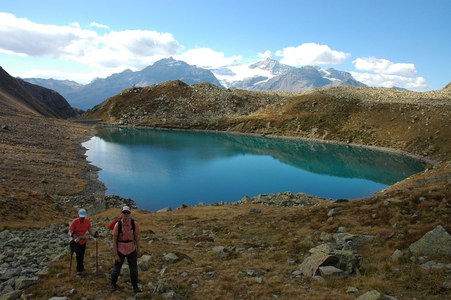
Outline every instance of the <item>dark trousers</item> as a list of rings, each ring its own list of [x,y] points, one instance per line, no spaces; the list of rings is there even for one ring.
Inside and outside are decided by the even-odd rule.
[[[136,250],[129,254],[130,255],[125,255],[119,252],[118,253],[119,259],[120,257],[120,262],[115,262],[113,269],[111,274],[112,284],[116,284],[121,271],[122,266],[126,257],[129,266],[130,272],[130,279],[133,287],[137,287],[138,285],[138,273],[137,258],[137,254]]]
[[[86,248],[86,243],[82,245],[79,244],[73,241],[71,241],[71,247],[72,251],[76,253],[77,267],[77,272],[83,272],[84,270],[84,256]]]

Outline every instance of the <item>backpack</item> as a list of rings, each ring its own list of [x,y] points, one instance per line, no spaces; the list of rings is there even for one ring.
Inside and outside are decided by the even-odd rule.
[[[118,234],[117,239],[118,237],[118,242],[133,242],[131,241],[125,241],[119,240],[119,237],[122,233],[122,219],[120,219],[115,222],[118,223]],[[134,237],[135,235],[135,221],[132,217],[131,221],[131,225]]]
[[[107,227],[111,230],[113,230],[115,226],[115,225],[118,221],[122,219],[122,216],[118,216],[120,217],[115,217],[109,224]]]

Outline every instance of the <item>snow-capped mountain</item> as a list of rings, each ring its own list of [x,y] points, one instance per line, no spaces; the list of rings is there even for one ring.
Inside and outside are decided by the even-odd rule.
[[[292,92],[299,92],[314,88],[329,86],[366,86],[354,79],[350,73],[333,69],[325,69],[315,66],[305,66],[297,68],[283,64],[273,59],[269,58],[253,64],[229,67],[228,69],[212,70],[214,74],[224,86],[234,89],[242,89],[262,91],[263,90],[280,90]]]
[[[86,85],[82,85],[72,81],[34,78],[23,79],[29,82],[56,90],[67,99],[72,106],[83,109],[91,108],[110,97],[129,87],[150,85],[172,80],[180,80],[190,84],[205,82],[233,89],[241,89],[261,91],[266,90],[280,90],[292,92],[301,92],[309,89],[328,86],[338,86],[342,85],[353,86],[365,86],[360,82],[355,80],[350,73],[333,69],[324,69],[314,66],[304,66],[298,68],[282,64],[276,60],[270,58],[256,63],[232,66],[225,68],[210,70],[200,68],[172,58],[165,58],[139,71],[125,70],[121,73],[113,74],[106,78],[99,78]]]

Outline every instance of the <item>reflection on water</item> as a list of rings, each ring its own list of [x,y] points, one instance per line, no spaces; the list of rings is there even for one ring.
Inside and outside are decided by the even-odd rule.
[[[220,201],[236,201],[245,195],[251,196],[262,193],[270,193],[286,191],[307,193],[329,198],[357,198],[367,196],[424,169],[424,163],[411,157],[366,148],[335,144],[233,134],[122,128],[102,128],[96,137],[85,143],[89,160],[102,169],[99,176],[108,188],[107,192],[133,198],[140,208],[155,209],[166,207],[176,207],[182,204],[210,203]]]

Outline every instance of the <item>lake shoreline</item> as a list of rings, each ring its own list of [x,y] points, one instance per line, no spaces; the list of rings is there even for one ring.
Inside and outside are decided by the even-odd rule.
[[[268,134],[250,133],[246,132],[232,131],[201,129],[188,129],[176,128],[156,127],[150,126],[128,125],[119,125],[107,124],[104,123],[100,124],[95,124],[94,127],[99,126],[103,127],[132,128],[146,129],[168,131],[193,132],[197,132],[216,133],[240,135],[246,136],[265,137],[283,139],[293,140],[298,141],[308,141],[320,143],[341,145],[346,146],[350,146],[359,148],[363,148],[381,151],[391,153],[398,154],[420,160],[428,164],[435,166],[441,163],[440,161],[434,160],[428,157],[408,152],[404,150],[387,147],[354,143],[349,143],[335,140],[331,140],[316,138],[300,137],[280,135]]]
[[[363,145],[350,143],[345,143],[338,141],[296,137],[275,135],[265,135],[253,133],[248,133],[229,131],[189,129],[168,128],[141,126],[131,126],[104,124],[95,124],[92,128],[96,131],[100,128],[130,128],[155,130],[159,131],[180,132],[194,132],[233,135],[256,137],[277,139],[306,142],[311,142],[321,144],[325,144],[345,146],[360,148],[382,152],[389,154],[394,154],[419,160],[425,164],[425,170],[431,167],[427,165],[437,166],[438,162],[437,162],[421,156],[412,154],[405,151],[383,147]],[[415,173],[405,178],[392,184],[387,185],[384,189],[376,191],[367,196],[346,199],[350,201],[359,201],[370,198],[388,189],[393,185],[398,183],[411,177],[419,173]],[[329,201],[337,200],[342,198],[333,199],[331,198],[317,196],[313,194],[308,194],[310,197],[319,198]],[[98,173],[101,169],[94,165],[93,165],[96,169],[97,179],[100,183],[100,186],[106,187],[104,183],[100,181]],[[274,193],[269,193],[273,195],[284,192],[292,192],[295,194],[307,194],[303,192],[299,192],[299,193],[287,190]],[[224,202],[219,199],[215,202],[204,205],[216,205]],[[259,196],[267,195],[268,193],[260,193],[258,194],[251,197],[253,198]],[[225,202],[225,204],[232,204],[238,202],[236,200]],[[87,140],[97,135],[95,132]],[[191,204],[190,206],[197,206],[197,204]],[[87,149],[82,146],[86,153]],[[107,194],[111,196],[115,194]],[[246,197],[246,195],[242,195],[242,197]]]

